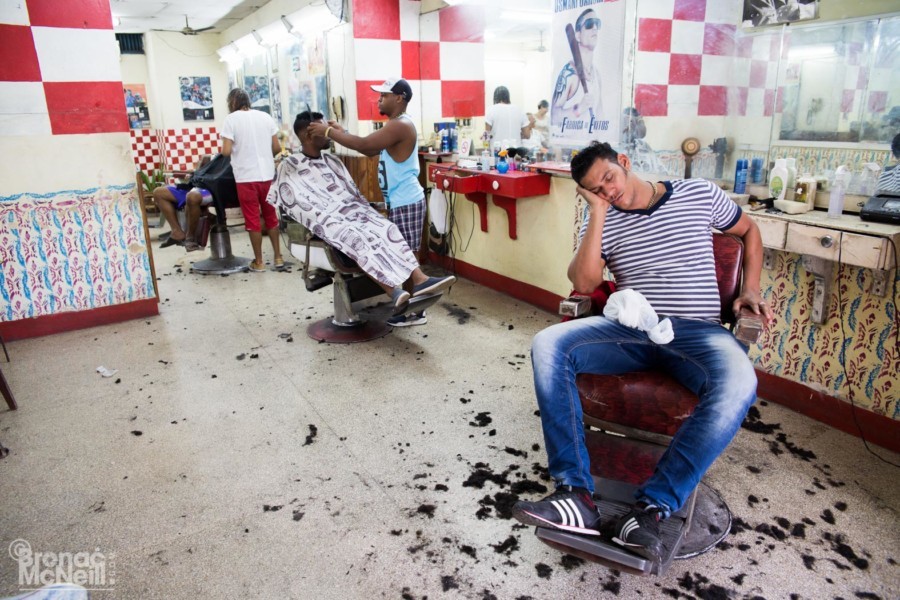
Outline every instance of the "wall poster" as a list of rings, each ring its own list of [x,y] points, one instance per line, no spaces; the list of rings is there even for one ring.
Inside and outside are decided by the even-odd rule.
[[[269,78],[263,74],[258,76],[244,76],[244,88],[250,96],[251,108],[271,114],[271,105],[269,83]]]
[[[744,0],[742,27],[748,28],[813,19],[817,17],[819,0]]]
[[[124,84],[124,96],[130,129],[141,129],[150,127],[149,111],[146,100],[147,98],[146,88],[144,84]]]
[[[184,76],[179,78],[180,84],[180,90],[183,112],[183,120],[188,121],[214,120],[214,113],[210,77],[192,77]]]
[[[620,137],[621,92],[623,77],[623,53],[625,22],[625,0],[556,0],[554,4],[552,61],[554,78],[551,106],[551,139],[553,143],[568,148],[580,148],[595,140],[609,142],[615,147]]]

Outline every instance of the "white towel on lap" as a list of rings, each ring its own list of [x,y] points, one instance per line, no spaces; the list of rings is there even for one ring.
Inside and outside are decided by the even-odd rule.
[[[675,337],[670,320],[665,318],[661,323],[657,314],[643,295],[631,288],[614,292],[609,298],[604,308],[603,313],[606,317],[617,321],[625,326],[647,332],[650,339],[657,344],[667,344]]]

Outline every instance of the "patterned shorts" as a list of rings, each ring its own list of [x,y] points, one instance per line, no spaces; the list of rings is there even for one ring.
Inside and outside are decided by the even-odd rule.
[[[418,252],[423,234],[423,229],[426,212],[426,204],[424,198],[420,202],[396,208],[389,209],[389,220],[397,226],[413,252]]]

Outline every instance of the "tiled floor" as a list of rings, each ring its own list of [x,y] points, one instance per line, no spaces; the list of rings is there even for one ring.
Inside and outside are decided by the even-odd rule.
[[[556,321],[554,316],[463,280],[429,313],[427,326],[404,329],[366,345],[319,345],[304,334],[309,322],[330,315],[331,290],[307,293],[297,272],[205,277],[189,274],[184,251],[176,247],[154,251],[162,299],[159,317],[8,344],[13,363],[2,366],[21,404],[19,412],[0,412],[0,442],[12,451],[0,464],[0,595],[12,595],[22,588],[17,564],[6,550],[16,540],[25,540],[34,552],[101,552],[108,591],[94,591],[93,598],[609,598],[896,598],[900,589],[900,480],[897,469],[868,454],[860,441],[763,400],[706,479],[727,500],[735,519],[732,534],[712,552],[677,563],[661,578],[639,578],[568,558],[541,544],[531,531],[497,515],[510,484],[465,485],[478,464],[515,482],[522,478],[538,483],[545,458],[532,387],[529,348],[533,333]],[[232,233],[235,253],[249,255],[246,234]],[[101,365],[119,372],[105,379],[95,371]],[[900,457],[875,448],[893,463]]]

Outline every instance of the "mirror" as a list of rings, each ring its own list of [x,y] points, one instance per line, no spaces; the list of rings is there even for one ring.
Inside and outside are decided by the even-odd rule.
[[[844,142],[870,142],[887,143],[896,134],[900,116],[900,17],[851,23],[799,28],[784,33],[785,45],[779,76],[783,92],[782,110],[776,114],[778,138],[782,140]]]

